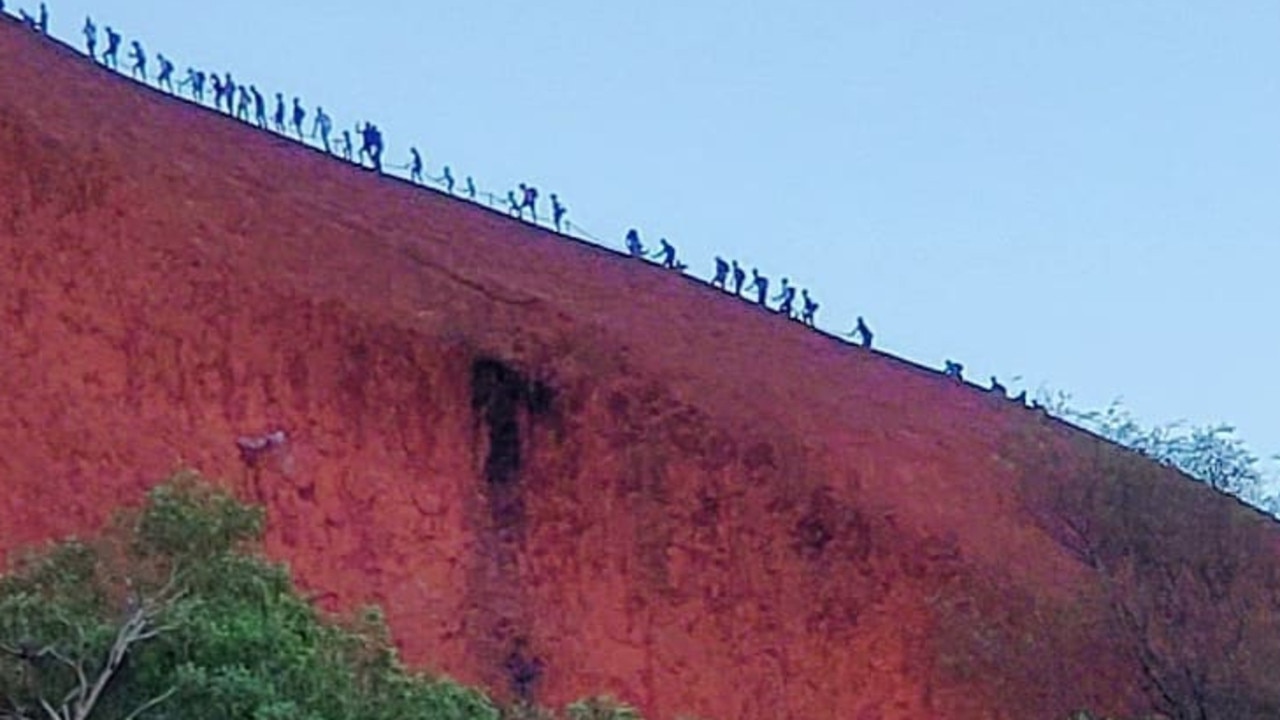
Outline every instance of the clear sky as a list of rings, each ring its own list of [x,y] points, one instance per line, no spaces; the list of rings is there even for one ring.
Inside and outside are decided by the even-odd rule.
[[[821,304],[820,325],[844,333],[864,314],[883,348],[928,365],[956,358],[974,380],[996,374],[1011,388],[1068,390],[1085,409],[1119,398],[1145,421],[1231,422],[1262,456],[1280,452],[1280,320],[1280,32],[1277,0],[1079,0],[1075,2],[790,0],[785,2],[570,0],[476,2],[227,0],[206,4],[145,0],[54,0],[51,32],[76,43],[85,14],[177,60],[324,106],[342,128],[370,118],[387,132],[389,161],[406,162],[410,144],[423,148],[431,175],[444,164],[501,194],[523,180],[562,196],[572,220],[617,247],[632,224],[647,242],[668,236],[697,275],[708,276],[716,253],[809,288]]]

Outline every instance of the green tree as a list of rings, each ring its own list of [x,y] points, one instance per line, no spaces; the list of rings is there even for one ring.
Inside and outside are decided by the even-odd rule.
[[[499,711],[483,694],[442,679],[411,673],[401,665],[379,614],[373,610],[342,623],[326,622],[295,591],[286,570],[253,552],[264,526],[262,510],[244,506],[191,473],[182,473],[152,491],[144,509],[121,517],[113,530],[93,542],[67,541],[21,561],[0,582],[0,718],[59,720],[169,718],[216,720],[437,718],[445,720],[497,720]]]

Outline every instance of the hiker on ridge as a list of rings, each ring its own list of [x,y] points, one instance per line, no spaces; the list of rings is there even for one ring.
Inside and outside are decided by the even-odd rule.
[[[304,136],[303,131],[303,124],[305,119],[306,113],[305,109],[301,105],[300,100],[297,96],[293,99],[292,120],[292,125],[297,135],[299,140],[303,140]]]
[[[268,122],[266,112],[266,105],[265,98],[255,86],[250,86],[250,91],[253,97],[255,123],[260,129],[268,129]]]
[[[477,190],[472,177],[468,175],[466,178],[466,182],[465,193],[474,201],[476,198]]]
[[[97,39],[97,28],[90,17],[86,16],[85,24],[82,31],[85,37],[85,41],[88,54],[95,61],[97,61],[96,51]]]
[[[204,93],[205,73],[188,66],[186,78],[178,83],[179,90],[189,86],[191,87],[191,97],[198,102],[203,103],[204,97]]]
[[[767,308],[768,288],[769,282],[767,277],[760,275],[757,269],[753,267],[752,271],[753,279],[749,289],[755,288],[757,292],[757,304]]]
[[[641,242],[638,231],[634,228],[630,228],[627,233],[625,240],[625,245],[628,252],[632,257],[641,258],[645,258],[645,250]]]
[[[989,392],[1000,395],[1003,398],[1007,398],[1007,388],[999,382],[994,374],[991,378],[991,386]]]
[[[110,26],[105,26],[104,31],[107,37],[107,46],[104,51],[103,58],[103,63],[110,68],[118,70],[118,52],[120,43],[122,39],[121,35],[113,30]]]
[[[536,204],[538,193],[537,189],[530,185],[520,184],[523,191],[523,202],[522,207],[527,208],[530,213],[530,221],[537,223]]]
[[[669,269],[676,269],[676,249],[670,244],[666,238],[660,238],[660,249],[650,256],[652,259],[659,260],[662,266]]]
[[[783,278],[781,282],[781,291],[778,296],[773,298],[774,301],[781,301],[777,309],[778,313],[790,318],[792,317],[793,305],[796,293],[796,288],[790,286],[788,278]]]
[[[352,161],[353,153],[353,146],[350,131],[344,129],[338,146],[340,155],[347,161]]]
[[[806,325],[810,327],[815,327],[815,316],[820,305],[809,296],[807,289],[801,291],[803,303],[803,310],[801,316],[801,321]]]
[[[131,75],[136,78],[140,76],[143,81],[147,81],[147,72],[146,68],[147,58],[145,53],[139,41],[135,40],[131,42],[132,49],[129,56],[134,61],[131,70]]]
[[[720,257],[718,255],[715,259],[715,274],[710,284],[723,290],[726,289],[726,284],[730,267],[728,263]]]
[[[251,114],[251,109],[252,99],[248,88],[241,84],[238,89],[238,96],[236,112],[236,117],[245,122],[249,122]]]
[[[731,263],[731,274],[733,285],[733,293],[737,296],[741,296],[745,281],[745,271],[735,259]]]
[[[858,338],[862,347],[869,349],[872,347],[873,334],[865,322],[862,316],[858,316],[856,322],[856,326],[854,330],[849,333],[850,337]]]
[[[448,193],[452,195],[454,191],[455,184],[455,180],[450,167],[446,165],[443,167],[442,176],[438,179],[443,182]]]
[[[48,30],[49,16],[47,7],[45,3],[41,2],[39,7],[38,18],[35,22],[34,26],[37,31],[43,34],[48,34]]]
[[[409,167],[410,173],[410,180],[415,184],[423,184],[423,174],[424,164],[421,155],[416,147],[411,147],[410,150],[411,155]]]
[[[284,99],[282,93],[277,92],[275,95],[276,104],[272,119],[276,133],[282,134],[286,134],[285,117],[286,112]]]
[[[958,382],[963,382],[963,365],[959,363],[950,360],[946,360],[945,363],[944,375],[957,381]]]
[[[160,66],[160,71],[157,77],[157,87],[162,87],[167,88],[170,93],[174,93],[174,87],[171,79],[174,68],[173,63],[162,54],[157,54],[157,60]]]
[[[321,106],[317,106],[311,137],[314,139],[318,133],[326,153],[331,153],[331,147],[329,138],[332,126],[332,119],[325,112]]]
[[[560,202],[556,193],[551,193],[549,197],[552,203],[553,222],[557,232],[562,232],[562,222],[567,210]]]

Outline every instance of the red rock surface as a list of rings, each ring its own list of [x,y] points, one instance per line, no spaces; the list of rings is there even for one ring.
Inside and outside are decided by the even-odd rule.
[[[1147,709],[1152,692],[1133,650],[1108,617],[1108,583],[1046,516],[1048,490],[1097,486],[1098,459],[1124,455],[1080,432],[895,359],[840,343],[726,297],[701,283],[542,231],[466,203],[383,178],[115,76],[9,22],[0,22],[0,489],[0,551],[93,528],[174,468],[188,464],[269,507],[269,548],[326,607],[381,603],[408,661],[508,694],[508,658],[522,638],[544,667],[533,689],[545,704],[606,692],[639,705],[653,718],[1052,718],[1084,705],[1111,712]],[[1275,566],[1275,526],[1205,489],[1161,471],[1150,482],[1184,504],[1238,517],[1262,543],[1258,563]],[[288,432],[290,459],[253,472],[242,466],[233,440],[279,427]],[[494,446],[519,442],[518,462],[491,464]]]

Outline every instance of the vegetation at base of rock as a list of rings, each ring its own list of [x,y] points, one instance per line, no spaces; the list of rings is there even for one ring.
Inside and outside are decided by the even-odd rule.
[[[263,529],[263,510],[245,505],[187,471],[153,489],[144,508],[120,515],[112,529],[92,541],[67,540],[21,559],[0,581],[0,719],[88,720],[92,718],[221,720],[430,718],[444,720],[495,720],[513,715],[480,692],[441,678],[411,672],[401,665],[379,610],[369,609],[351,618],[325,619],[296,592],[286,569],[255,552]],[[564,715],[573,720],[633,720],[636,711],[603,698],[570,704]]]

